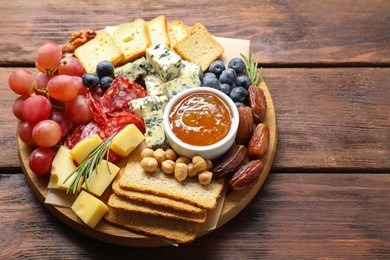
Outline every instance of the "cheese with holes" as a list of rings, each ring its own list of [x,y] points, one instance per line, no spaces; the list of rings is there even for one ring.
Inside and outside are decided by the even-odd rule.
[[[67,190],[68,188],[75,178],[78,172],[76,172],[65,182],[69,175],[74,172],[77,168],[70,153],[70,150],[64,146],[61,146],[58,151],[52,163],[51,175],[49,180],[48,187],[50,189]],[[80,179],[79,188],[80,189],[82,183],[82,179]]]
[[[90,178],[85,180],[84,185],[83,183],[82,188],[87,190],[89,192],[97,196],[101,196],[110,184],[117,174],[119,172],[120,168],[114,164],[105,160],[102,160],[96,167],[93,172]]]
[[[131,100],[130,103],[131,109],[139,116],[143,118],[145,115],[152,111],[163,110],[164,110],[168,100],[166,96],[147,96],[145,97]]]
[[[164,44],[160,43],[149,47],[146,51],[146,56],[148,61],[152,66],[159,74],[162,79],[167,82],[179,76],[181,67],[181,58]]]
[[[128,156],[145,138],[141,131],[133,124],[129,124],[131,125],[128,125],[119,132],[113,139],[110,147],[112,151],[113,151],[123,157],[124,157]]]
[[[75,213],[84,223],[93,228],[97,225],[103,216],[108,212],[108,208],[103,202],[87,192],[82,190],[75,201],[71,207],[71,208]]]
[[[79,164],[90,152],[102,142],[101,138],[96,134],[93,135],[82,140],[78,143],[70,150],[70,154],[75,161]]]

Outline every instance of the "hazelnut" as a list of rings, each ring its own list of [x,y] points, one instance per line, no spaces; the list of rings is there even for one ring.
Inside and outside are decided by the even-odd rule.
[[[198,177],[199,183],[203,185],[207,185],[211,182],[212,178],[212,172],[208,171],[203,171],[199,173],[198,172]]]
[[[146,157],[144,158],[143,158],[140,164],[143,169],[148,172],[153,172],[157,169],[158,165],[158,163],[156,159],[152,157]]]
[[[194,169],[198,172],[200,172],[206,170],[207,166],[207,164],[205,160],[206,159],[204,159],[200,156],[195,156],[192,158],[192,162],[194,166]]]
[[[154,150],[150,148],[145,148],[141,153],[141,158],[152,157],[153,157],[153,154]]]
[[[167,157],[166,152],[161,148],[159,148],[153,152],[153,156],[158,162],[160,164],[167,159]]]
[[[177,159],[177,155],[175,151],[174,150],[169,148],[170,149],[168,149],[165,151],[166,153],[167,160],[170,160],[175,161]]]
[[[175,162],[172,160],[166,160],[161,163],[161,165],[162,171],[166,174],[172,174],[174,172],[175,168]]]
[[[186,179],[187,175],[187,164],[183,163],[176,163],[174,173],[175,178],[180,182]]]

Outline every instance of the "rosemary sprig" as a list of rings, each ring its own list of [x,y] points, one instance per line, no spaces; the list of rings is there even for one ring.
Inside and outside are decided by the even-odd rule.
[[[245,62],[247,67],[246,73],[247,75],[251,80],[253,85],[257,86],[262,80],[262,69],[261,67],[259,71],[258,69],[258,63],[257,59],[255,62],[254,58],[253,53],[251,53],[249,54],[249,58],[244,55],[241,52],[240,56],[241,55]]]
[[[81,160],[81,162],[77,168],[65,179],[64,184],[75,174],[77,174],[69,186],[67,190],[67,194],[71,194],[73,195],[77,194],[79,184],[82,179],[89,180],[92,176],[94,170],[96,169],[96,174],[98,174],[96,167],[99,163],[100,164],[104,157],[106,157],[107,165],[110,174],[111,174],[110,169],[108,164],[108,160],[110,148],[112,141],[115,135],[112,136],[104,140]],[[89,182],[85,181],[86,187],[88,191],[88,183]]]

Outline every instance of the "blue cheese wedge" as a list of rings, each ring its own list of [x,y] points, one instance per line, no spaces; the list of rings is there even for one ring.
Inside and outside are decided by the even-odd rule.
[[[148,71],[152,70],[151,69],[151,66],[147,61],[145,57],[143,57],[133,61],[135,62],[128,63],[122,66],[117,68],[114,70],[114,74],[116,77],[119,76],[125,77],[130,79],[133,80],[137,79],[139,76],[146,75]]]
[[[146,56],[148,61],[152,66],[159,74],[162,80],[166,82],[170,81],[179,76],[181,68],[181,63],[182,61],[180,57],[166,46],[165,44],[160,43],[149,47],[146,51]]]
[[[180,76],[186,75],[189,74],[197,73],[199,77],[202,77],[203,73],[200,65],[196,63],[187,61],[186,60],[182,60],[182,64],[180,72]]]
[[[166,148],[167,144],[163,124],[163,113],[162,109],[157,111],[152,111],[146,114],[143,119],[146,127],[146,131],[144,135],[145,137],[146,147],[154,149],[161,148]]]
[[[160,86],[163,85],[165,83],[161,78],[159,74],[153,70],[147,74],[143,76],[143,80],[144,80],[147,93],[150,96],[160,96],[164,95],[163,88]]]
[[[201,82],[199,77],[197,73],[193,73],[191,74],[187,74],[174,79],[172,81],[168,82],[163,85],[164,90],[164,94],[168,97],[169,100],[174,96],[184,90],[195,87],[199,87],[201,86]]]
[[[144,118],[149,113],[153,111],[157,111],[159,110],[163,111],[168,101],[167,97],[165,96],[145,96],[147,97],[135,99],[130,101],[130,108],[139,116]]]

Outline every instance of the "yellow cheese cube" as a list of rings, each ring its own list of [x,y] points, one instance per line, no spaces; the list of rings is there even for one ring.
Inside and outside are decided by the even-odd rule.
[[[129,124],[131,125],[128,125],[119,132],[113,139],[110,148],[116,153],[123,157],[127,156],[143,141],[145,137],[144,136],[134,124]]]
[[[102,160],[96,167],[92,175],[89,179],[86,179],[82,187],[87,190],[91,193],[97,196],[101,196],[106,189],[120,170],[120,168],[114,164],[109,162],[105,160]]]
[[[71,173],[75,171],[77,167],[74,163],[72,156],[70,154],[70,150],[64,146],[61,146],[58,151],[52,163],[52,166],[50,178],[48,186],[49,189],[67,190],[69,186],[75,178],[77,174],[77,172],[72,175],[65,183],[65,181]],[[81,189],[81,185],[83,180],[81,178],[79,185],[79,191]]]
[[[86,156],[96,147],[102,142],[101,138],[96,134],[84,139],[78,143],[71,149],[70,153],[73,159],[74,159],[79,165],[82,160]]]
[[[93,228],[96,226],[101,219],[108,211],[108,207],[101,201],[92,195],[87,192],[83,190],[81,191],[71,208],[75,213],[84,223]]]

